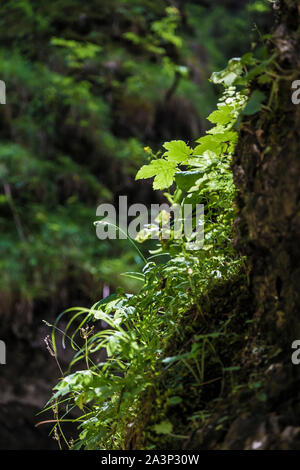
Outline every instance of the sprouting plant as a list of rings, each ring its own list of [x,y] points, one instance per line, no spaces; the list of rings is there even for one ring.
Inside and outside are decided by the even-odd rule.
[[[195,146],[176,140],[164,144],[164,153],[155,155],[148,150],[151,160],[148,165],[144,165],[137,174],[137,179],[154,178],[153,187],[161,190],[170,189],[166,195],[169,201],[181,204],[188,202],[192,204],[203,203],[205,207],[205,238],[204,249],[197,251],[188,251],[183,243],[171,239],[170,243],[161,243],[161,250],[168,254],[168,260],[155,264],[153,255],[147,260],[138,278],[144,282],[138,294],[116,293],[94,304],[90,309],[82,308],[70,309],[66,312],[74,314],[64,331],[76,353],[69,368],[82,364],[81,369],[64,376],[54,388],[54,394],[50,401],[66,409],[76,406],[81,412],[81,417],[73,420],[79,423],[79,435],[72,445],[72,449],[125,449],[127,436],[133,428],[138,428],[141,420],[140,412],[146,397],[154,397],[157,408],[156,420],[147,432],[186,439],[186,435],[172,431],[172,423],[163,417],[167,407],[181,405],[183,390],[182,381],[189,377],[192,383],[192,390],[200,396],[204,386],[220,383],[223,390],[227,371],[233,371],[234,367],[225,367],[218,353],[218,342],[229,336],[228,329],[232,316],[221,322],[215,331],[207,332],[201,331],[192,337],[192,344],[187,344],[175,355],[169,355],[169,345],[176,339],[184,340],[184,332],[179,329],[180,319],[191,311],[190,322],[207,329],[209,320],[206,315],[204,301],[209,290],[220,281],[233,278],[239,271],[241,263],[231,246],[235,190],[230,169],[231,160],[238,138],[237,123],[240,115],[247,109],[248,91],[247,86],[252,81],[250,67],[260,67],[251,54],[239,60],[230,61],[227,69],[213,75],[212,80],[225,86],[225,90],[216,109],[208,118],[213,126],[197,142]],[[207,363],[213,364],[217,375],[212,377],[206,376]],[[197,417],[202,421],[207,414],[199,410],[189,421],[192,426]],[[256,101],[250,113],[261,105],[263,97],[254,97]],[[78,345],[74,340],[79,331],[84,341],[84,345]],[[168,383],[167,392],[162,392],[159,383]],[[98,326],[100,321],[107,323],[105,330]],[[53,333],[52,349],[56,351],[55,338]],[[252,77],[260,76],[258,70]],[[56,323],[54,333],[59,330]]]

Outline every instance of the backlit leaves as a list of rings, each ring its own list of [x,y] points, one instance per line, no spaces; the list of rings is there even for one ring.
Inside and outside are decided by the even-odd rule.
[[[153,188],[156,190],[161,190],[170,187],[172,184],[174,179],[174,175],[176,171],[176,163],[162,159],[160,160],[154,160],[148,165],[144,165],[138,172],[135,179],[145,179],[149,178],[154,177]]]
[[[162,146],[168,151],[163,155],[170,161],[183,164],[188,162],[188,160],[192,152],[192,150],[184,141],[178,140],[174,140],[166,143]]]

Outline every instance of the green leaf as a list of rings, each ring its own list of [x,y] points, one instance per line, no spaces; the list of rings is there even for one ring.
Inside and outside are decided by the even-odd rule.
[[[173,428],[173,427],[172,423],[168,420],[165,420],[160,423],[155,425],[154,428],[155,432],[158,434],[169,434],[172,432]]]
[[[97,310],[100,306],[104,306],[113,300],[117,299],[119,297],[117,293],[116,295],[115,293],[110,295],[95,303],[93,307],[92,308],[93,310]]]
[[[163,159],[159,160],[152,160],[149,165],[144,165],[138,172],[136,176],[136,180],[141,179],[145,179],[155,177],[153,184],[153,189],[158,190],[167,188],[171,186],[174,180],[174,175],[176,171],[176,163],[168,161]]]
[[[233,367],[228,367],[223,369],[224,373],[225,371],[227,372],[232,371],[236,371],[241,369],[240,366],[231,366]]]
[[[203,173],[202,171],[187,171],[185,172],[179,172],[175,174],[175,181],[177,185],[180,189],[184,191],[188,191],[195,184],[198,179],[202,177]]]
[[[260,401],[265,402],[266,402],[268,398],[267,394],[263,393],[259,394],[257,397]]]
[[[265,99],[266,98],[265,94],[258,90],[255,90],[252,94],[244,110],[243,109],[243,114],[248,115],[252,115],[258,112],[261,108],[262,103]]]
[[[183,141],[179,140],[174,140],[164,144],[163,147],[168,151],[163,155],[170,161],[183,164],[183,163],[187,163],[188,159],[190,156],[192,152],[191,148]]]
[[[217,124],[225,125],[232,121],[233,117],[233,106],[227,105],[223,106],[222,106],[217,110],[213,112],[209,115],[207,119],[211,122]]]
[[[182,402],[182,398],[178,396],[172,396],[174,397],[169,397],[168,401],[168,405],[173,406],[174,406],[181,403]]]
[[[243,55],[241,59],[243,65],[247,65],[251,66],[256,65],[257,61],[258,60],[254,57],[252,52],[248,52]]]
[[[221,153],[224,136],[223,134],[219,134],[209,135],[209,134],[197,140],[197,143],[198,141],[200,145],[196,146],[194,150],[194,155],[202,155],[205,151],[209,150],[217,154]]]
[[[232,58],[228,63],[227,67],[223,70],[218,72],[214,72],[211,77],[210,79],[213,83],[218,84],[222,84],[226,86],[227,87],[233,85],[237,78],[241,76],[243,70],[243,66],[240,58]]]

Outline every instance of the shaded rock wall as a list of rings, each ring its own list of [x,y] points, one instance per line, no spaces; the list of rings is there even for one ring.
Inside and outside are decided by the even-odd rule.
[[[278,89],[273,89],[273,98],[270,103],[272,111],[263,110],[244,124],[233,164],[235,183],[238,189],[237,204],[240,212],[236,221],[237,233],[236,246],[240,253],[248,257],[250,285],[256,304],[256,314],[260,329],[267,333],[270,341],[276,342],[285,348],[289,348],[294,339],[300,338],[300,214],[300,106],[294,105],[291,100],[292,90],[292,81],[300,77],[299,67],[300,63],[299,32],[300,1],[288,0],[276,4],[277,22],[274,33],[274,40],[278,55]],[[264,92],[269,95],[272,91],[269,87]]]
[[[237,189],[237,209],[235,246],[240,254],[247,257],[246,265],[249,296],[254,313],[254,322],[247,335],[247,344],[240,352],[249,384],[252,376],[260,386],[260,393],[245,391],[233,397],[228,395],[205,427],[199,429],[188,443],[188,447],[193,449],[300,450],[300,366],[292,364],[292,342],[300,337],[300,113],[300,106],[292,103],[292,81],[300,78],[300,0],[283,0],[274,4],[276,23],[271,41],[277,52],[277,75],[271,85],[265,86],[254,84],[255,89],[260,88],[268,98],[265,104],[269,106],[243,122],[232,168]],[[217,432],[219,420],[225,415],[230,417],[228,424]]]
[[[260,401],[255,394],[247,401],[243,395],[236,401],[228,400],[223,412],[231,412],[235,417],[226,431],[217,437],[212,422],[209,430],[201,436],[203,448],[240,449],[300,449],[300,367],[291,363],[291,344],[296,339],[300,339],[300,125],[300,105],[292,104],[292,81],[300,78],[300,37],[299,33],[300,19],[300,2],[295,0],[283,0],[274,4],[276,23],[272,40],[277,52],[277,78],[270,87],[260,87],[269,98],[270,110],[262,109],[259,113],[244,121],[232,167],[236,186],[238,190],[237,200],[238,214],[236,221],[237,232],[235,245],[240,254],[247,256],[248,288],[254,304],[254,324],[249,338],[250,346],[246,351],[250,367],[263,384],[264,400]],[[269,352],[265,355],[257,352],[259,348]]]

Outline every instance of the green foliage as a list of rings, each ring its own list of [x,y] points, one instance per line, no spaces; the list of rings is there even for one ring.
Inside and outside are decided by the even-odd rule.
[[[104,242],[100,244],[96,237],[93,222],[97,205],[111,200],[119,187],[122,192],[128,191],[125,182],[135,172],[144,155],[142,135],[134,127],[122,132],[120,122],[130,122],[127,116],[133,101],[127,98],[132,92],[134,82],[140,84],[140,89],[134,89],[134,99],[140,100],[141,113],[154,112],[155,103],[148,105],[152,98],[143,94],[146,88],[154,95],[149,84],[149,75],[160,83],[160,95],[156,97],[156,102],[166,93],[177,67],[174,49],[167,51],[166,47],[180,48],[181,40],[176,30],[180,22],[178,10],[170,8],[166,10],[163,2],[92,1],[87,6],[76,0],[64,0],[44,4],[25,0],[21,2],[7,2],[0,7],[1,16],[0,29],[2,37],[0,75],[7,85],[7,105],[1,108],[0,176],[1,180],[0,219],[6,229],[2,236],[0,247],[0,265],[4,274],[1,291],[9,292],[13,300],[50,298],[65,285],[77,285],[78,291],[89,298],[94,298],[103,284],[120,285],[130,289],[136,288],[136,282],[120,275],[122,271],[133,271],[136,261],[135,256],[124,243],[117,246]],[[132,30],[137,31],[138,37],[145,36],[153,39],[156,51],[132,50],[132,45],[124,36]],[[166,75],[160,76],[162,60],[165,65]],[[102,28],[97,27],[97,21],[102,21]],[[112,16],[117,27],[112,28]],[[118,110],[117,103],[123,100],[122,105]],[[8,309],[9,305],[2,304],[2,309]]]
[[[179,11],[174,7],[167,7],[165,11],[166,12],[166,16],[159,20],[153,21],[150,28],[150,33],[143,37],[142,37],[135,33],[130,31],[123,34],[123,37],[148,52],[156,54],[163,55],[166,53],[165,47],[162,47],[162,44],[173,44],[176,48],[180,48],[182,45],[182,39],[178,36],[177,31],[180,21]]]
[[[96,303],[91,309],[76,309],[64,332],[75,352],[70,369],[57,386],[51,403],[57,424],[74,407],[79,408],[80,436],[72,448],[123,448],[132,429],[141,429],[141,437],[148,446],[170,436],[183,440],[185,433],[178,433],[171,417],[166,417],[166,410],[180,406],[191,421],[205,418],[206,412],[202,410],[188,416],[183,388],[189,379],[196,394],[202,387],[207,363],[220,366],[217,353],[213,353],[228,325],[218,324],[208,336],[196,333],[189,344],[177,351],[168,346],[185,337],[181,322],[187,314],[189,323],[208,323],[205,305],[209,290],[238,274],[240,263],[231,247],[234,191],[229,165],[237,137],[235,125],[246,98],[240,89],[255,79],[266,85],[274,82],[273,94],[275,98],[278,76],[266,72],[267,58],[259,62],[251,54],[232,61],[225,70],[213,76],[212,81],[227,88],[216,110],[216,90],[207,80],[213,70],[225,67],[226,57],[241,54],[258,35],[245,33],[254,20],[259,26],[267,9],[263,1],[231,6],[231,2],[177,2],[180,8],[162,0],[53,0],[49,2],[17,0],[2,2],[0,8],[0,78],[7,84],[7,104],[0,107],[1,128],[0,159],[0,219],[3,229],[0,245],[1,289],[1,313],[15,321],[15,311],[22,312],[25,299],[26,318],[30,318],[31,306],[34,313],[45,315],[60,305],[75,301],[99,298],[102,286],[108,284],[116,294]],[[153,189],[167,189],[169,202],[205,203],[205,248],[197,252],[187,251],[184,239],[163,241],[153,250],[145,267],[134,250],[128,249],[128,240],[113,244],[96,240],[93,224],[96,206],[126,193],[149,200],[151,186],[133,186],[132,177],[141,165],[137,178],[154,178]],[[244,112],[250,114],[265,106],[264,97],[254,91]],[[147,398],[157,409],[157,413],[149,418],[150,410],[142,407]],[[208,128],[213,127],[194,146],[190,142],[200,134],[200,128]],[[144,162],[144,145],[150,145],[155,150],[146,152],[153,159]],[[210,113],[209,120],[205,125],[200,120]],[[221,371],[229,374],[230,361]],[[146,231],[138,239],[143,242],[148,236]],[[168,138],[161,153],[156,151]],[[144,419],[148,434],[140,424]],[[165,391],[162,380],[170,384]],[[53,337],[54,355],[58,355]],[[109,326],[103,331],[100,322]]]
[[[196,321],[206,327],[208,320],[205,309],[208,292],[220,283],[236,277],[240,269],[240,261],[234,253],[231,246],[232,232],[234,187],[229,166],[237,139],[236,122],[247,101],[247,89],[238,91],[233,85],[225,89],[216,111],[210,114],[209,119],[214,125],[205,136],[201,137],[194,148],[181,141],[172,141],[164,144],[165,153],[154,156],[149,165],[143,166],[136,178],[154,177],[154,187],[162,189],[170,186],[175,181],[177,186],[174,192],[167,195],[170,201],[200,203],[205,203],[205,241],[203,250],[190,251],[185,248],[184,240],[161,241],[155,256],[160,252],[168,259],[160,264],[149,259],[139,275],[144,283],[138,294],[132,295],[123,293],[103,300],[93,305],[91,309],[69,309],[75,313],[72,321],[83,318],[78,327],[73,331],[71,343],[76,352],[70,368],[84,360],[87,368],[65,376],[55,387],[55,392],[49,404],[61,404],[61,412],[65,409],[66,398],[69,407],[77,406],[81,411],[78,440],[72,445],[72,449],[125,449],[131,427],[141,434],[142,446],[150,446],[161,436],[183,439],[187,436],[173,431],[175,423],[165,417],[167,407],[184,406],[184,381],[189,377],[194,391],[200,397],[208,363],[224,375],[228,374],[232,363],[228,364],[229,370],[220,360],[216,347],[227,334],[227,341],[236,341],[226,332],[231,319],[223,320],[209,333],[195,335],[191,344],[177,354],[170,355],[170,344],[186,335],[179,327],[185,315],[193,316],[192,323]],[[146,431],[147,423],[143,423],[144,403],[153,401],[151,397],[155,397],[156,415],[151,417]],[[90,324],[105,321],[108,327],[95,333]],[[84,340],[82,347],[73,341],[79,329]],[[104,350],[106,354],[105,361],[99,359],[99,353]],[[193,428],[194,416],[190,416],[190,432]],[[56,351],[55,337],[56,325],[53,336],[53,347]],[[162,383],[168,383],[167,391],[163,392]]]
[[[251,39],[244,32],[262,5],[256,1],[251,13],[244,5],[233,10],[217,3],[211,7],[203,7],[189,1],[179,10],[166,1],[132,0],[94,0],[87,2],[76,0],[55,0],[51,2],[36,2],[32,0],[2,2],[0,7],[1,19],[0,77],[7,83],[7,104],[0,109],[1,122],[0,169],[1,178],[0,219],[5,229],[0,246],[0,265],[4,275],[1,289],[12,296],[12,304],[23,298],[36,301],[53,298],[62,291],[61,286],[74,289],[90,299],[99,294],[99,286],[107,282],[113,287],[119,284],[130,289],[136,288],[135,280],[120,276],[120,272],[134,269],[135,255],[121,242],[118,246],[97,241],[92,223],[97,205],[131,189],[130,177],[142,163],[145,144],[158,148],[165,134],[156,111],[170,91],[186,103],[193,104],[200,118],[211,110],[216,100],[214,89],[205,79],[210,74],[212,66],[224,66],[226,55],[239,53],[243,44],[237,44],[235,32],[242,30],[245,43]],[[149,176],[155,176],[155,188],[165,188],[171,185],[185,156],[168,150],[164,158],[150,164]],[[219,51],[219,38],[211,29],[215,23],[222,29],[223,54]],[[3,303],[2,308],[6,311],[10,306]],[[156,171],[157,165],[164,171]]]
[[[97,55],[102,49],[100,46],[89,42],[83,43],[73,40],[65,40],[67,39],[52,37],[51,44],[55,46],[61,46],[66,51],[65,56],[66,61],[69,66],[75,68],[83,66],[85,62],[94,59]]]
[[[243,112],[246,115],[251,115],[257,113],[261,108],[261,106],[266,97],[264,93],[263,93],[259,90],[255,90],[252,94]]]

